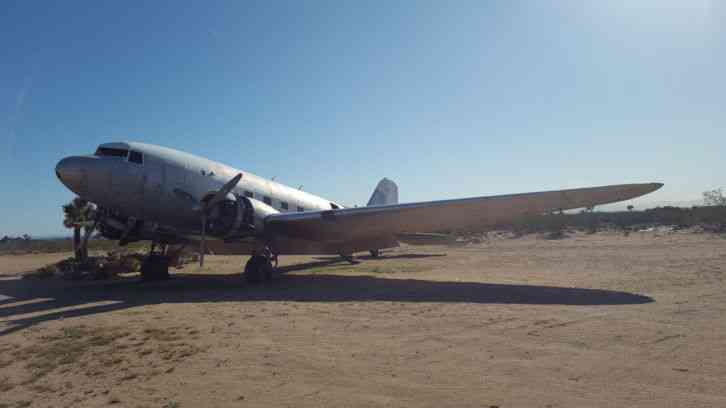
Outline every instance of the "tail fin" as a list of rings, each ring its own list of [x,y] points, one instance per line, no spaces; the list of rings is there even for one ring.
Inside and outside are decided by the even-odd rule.
[[[398,187],[395,182],[384,177],[378,184],[367,204],[367,206],[398,204]]]

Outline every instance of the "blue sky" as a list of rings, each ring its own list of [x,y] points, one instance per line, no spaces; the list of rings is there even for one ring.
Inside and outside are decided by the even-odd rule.
[[[2,187],[0,234],[62,234],[60,205],[73,197],[54,177],[53,166],[62,156],[92,152],[99,143],[117,140],[135,140],[164,145],[203,155],[347,204],[365,204],[377,180],[386,175],[399,183],[401,202],[619,183],[661,181],[666,187],[634,204],[699,199],[701,191],[725,185],[726,139],[726,2],[701,0],[689,1],[622,0],[605,2],[553,1],[361,2],[345,1],[269,2],[3,2],[0,19],[0,183]]]

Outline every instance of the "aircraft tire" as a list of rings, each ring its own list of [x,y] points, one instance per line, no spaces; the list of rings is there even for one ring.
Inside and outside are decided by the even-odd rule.
[[[262,281],[271,279],[273,270],[272,266],[268,260],[264,256],[255,255],[249,259],[245,267],[244,277],[248,283],[255,284],[262,282]]]
[[[154,254],[153,254],[147,257],[144,261],[141,268],[141,276],[143,281],[156,281],[169,279],[169,271],[170,257]]]
[[[381,253],[382,252],[378,249],[374,249],[376,250],[369,250],[371,257],[376,258],[380,257]]]

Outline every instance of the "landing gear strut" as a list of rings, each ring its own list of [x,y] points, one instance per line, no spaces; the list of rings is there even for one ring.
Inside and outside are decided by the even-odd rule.
[[[277,255],[273,255],[269,249],[265,248],[262,254],[255,254],[251,256],[245,266],[244,276],[247,282],[253,284],[272,279],[272,278],[276,271],[277,263]]]
[[[156,252],[156,243],[153,241],[149,254],[143,262],[141,269],[141,276],[143,281],[156,281],[169,279],[169,268],[171,257],[167,255],[167,245],[162,245],[160,250]]]

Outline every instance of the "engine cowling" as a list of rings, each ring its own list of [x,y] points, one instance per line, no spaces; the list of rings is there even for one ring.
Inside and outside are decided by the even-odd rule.
[[[265,226],[265,218],[269,215],[279,213],[276,209],[262,202],[249,197],[230,195],[226,199],[220,202],[209,210],[206,228],[209,234],[220,238],[231,239],[263,235]]]

